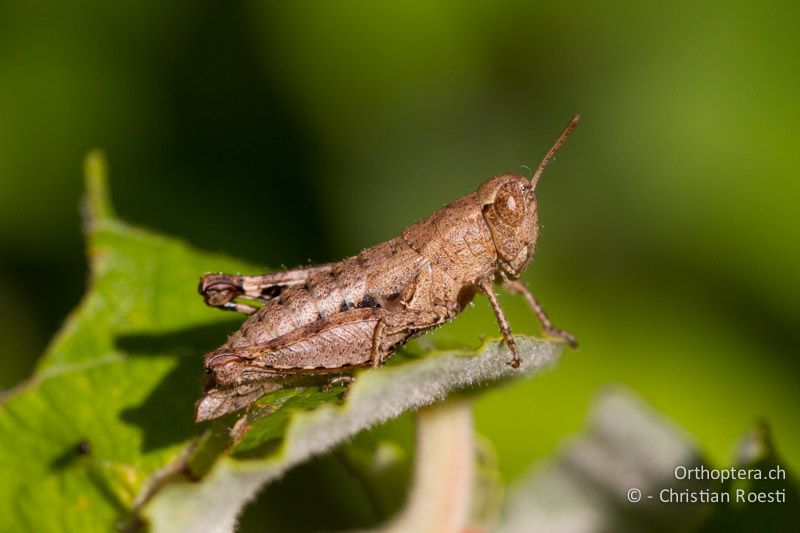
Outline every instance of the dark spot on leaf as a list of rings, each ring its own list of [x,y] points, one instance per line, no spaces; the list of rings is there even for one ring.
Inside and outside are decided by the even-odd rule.
[[[84,440],[79,442],[76,448],[77,453],[80,455],[87,455],[91,453],[91,445],[88,440]]]
[[[50,467],[55,470],[60,470],[66,468],[76,462],[80,456],[87,455],[91,452],[90,443],[85,439],[79,441],[76,443],[67,447],[64,451],[50,462]]]

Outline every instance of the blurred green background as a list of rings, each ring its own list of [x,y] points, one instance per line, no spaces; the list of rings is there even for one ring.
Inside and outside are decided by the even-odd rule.
[[[800,359],[800,218],[794,205],[800,193],[799,5],[795,2],[562,2],[555,6],[516,1],[480,2],[137,2],[133,3],[1,1],[0,10],[0,388],[10,388],[30,374],[39,354],[84,291],[86,275],[79,210],[81,159],[91,147],[103,148],[110,163],[114,201],[122,217],[212,250],[225,251],[271,267],[336,260],[398,234],[402,228],[504,171],[530,173],[574,112],[582,113],[582,124],[539,183],[541,234],[535,261],[524,275],[556,323],[578,335],[582,346],[546,376],[487,393],[476,405],[477,428],[495,443],[502,473],[512,480],[582,426],[591,398],[607,384],[625,383],[692,434],[720,467],[733,462],[736,442],[758,417],[766,418],[790,467],[800,469]],[[477,332],[498,335],[488,304],[482,301],[436,336],[477,339]],[[514,330],[536,332],[535,322],[518,298],[504,297]]]

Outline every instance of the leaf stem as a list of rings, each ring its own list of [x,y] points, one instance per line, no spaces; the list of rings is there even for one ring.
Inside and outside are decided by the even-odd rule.
[[[475,455],[475,442],[471,411],[471,400],[464,398],[455,398],[420,410],[417,417],[417,445],[413,486],[405,509],[383,530],[388,533],[413,531],[442,533],[463,531],[469,518],[473,491]]]

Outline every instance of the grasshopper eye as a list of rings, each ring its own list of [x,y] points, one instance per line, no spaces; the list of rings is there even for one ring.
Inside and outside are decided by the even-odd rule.
[[[525,216],[526,210],[525,194],[517,183],[511,182],[501,187],[497,194],[494,204],[495,209],[502,221],[511,226],[518,226],[523,220]]]

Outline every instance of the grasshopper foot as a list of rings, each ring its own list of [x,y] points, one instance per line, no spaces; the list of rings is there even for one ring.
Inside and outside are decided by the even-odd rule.
[[[568,343],[569,346],[574,350],[578,349],[579,344],[577,338],[572,334],[566,331],[553,327],[544,330],[544,333],[549,336],[561,339]]]
[[[515,369],[519,368],[520,364],[520,357],[519,357],[515,341],[509,331],[509,335],[504,338],[505,342],[512,354],[512,360],[507,362],[506,364],[511,367]]]

